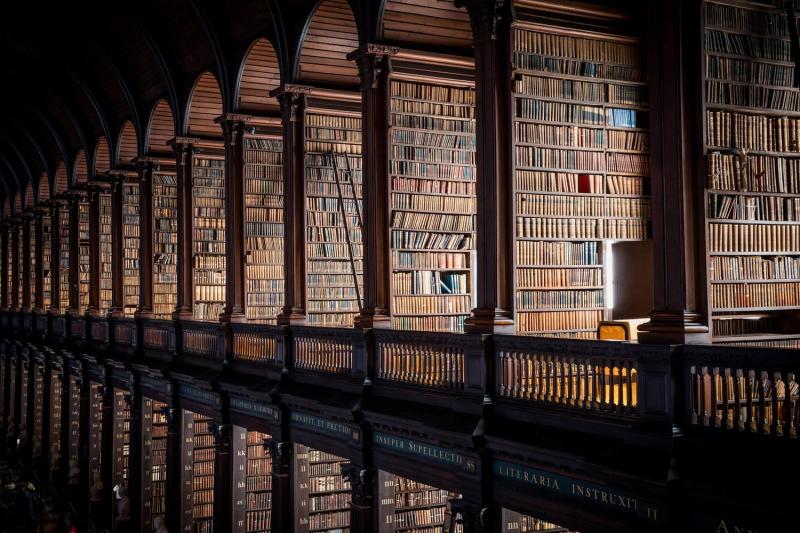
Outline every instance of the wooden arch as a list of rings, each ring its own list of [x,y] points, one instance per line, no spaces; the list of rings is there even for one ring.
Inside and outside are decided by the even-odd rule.
[[[39,177],[38,186],[38,202],[41,203],[50,200],[50,182],[47,173],[43,172]]]
[[[175,137],[175,131],[173,111],[168,101],[164,99],[161,99],[156,102],[151,113],[147,129],[146,140],[148,153],[162,153],[171,152],[167,143]]]
[[[473,44],[471,24],[466,8],[457,8],[452,0],[384,0],[381,17],[381,34],[384,41],[394,44],[409,43],[434,48],[444,47],[450,49],[462,48],[470,49]]]
[[[13,213],[11,211],[11,205],[10,201],[8,197],[7,196],[4,200],[3,205],[3,216],[6,218],[11,217]]]
[[[125,166],[132,165],[134,160],[138,155],[138,141],[135,129],[131,121],[125,121],[120,131],[117,146],[116,166]]]
[[[243,62],[236,89],[236,107],[239,112],[254,112],[273,111],[278,108],[278,101],[269,95],[270,91],[280,85],[281,81],[279,62],[277,55],[271,43],[266,38],[260,38],[251,45]]]
[[[95,149],[93,161],[93,176],[101,175],[112,169],[111,162],[109,143],[105,137],[100,137],[97,142]]]
[[[75,163],[73,173],[73,182],[76,187],[84,184],[88,181],[88,169],[87,158],[85,153],[81,148],[75,158]]]
[[[14,200],[14,210],[15,214],[18,214],[22,212],[23,206],[23,194],[20,190],[15,193]]]
[[[357,64],[346,59],[347,54],[357,48],[359,44],[357,25],[352,11],[346,0],[321,0],[312,13],[306,27],[302,40],[296,74],[296,79],[302,82],[338,86],[353,86],[359,83]]]
[[[211,72],[205,72],[200,75],[193,88],[189,102],[187,118],[187,134],[191,136],[214,137],[221,137],[222,131],[221,126],[213,121],[222,114],[223,109],[221,92],[217,80]]]
[[[24,201],[23,199],[25,209],[30,209],[34,207],[34,202],[33,185],[31,180],[29,180],[25,188],[24,197]]]
[[[65,164],[62,160],[58,165],[56,169],[55,182],[55,193],[60,194],[64,193],[68,190],[69,186],[68,175],[67,169]]]

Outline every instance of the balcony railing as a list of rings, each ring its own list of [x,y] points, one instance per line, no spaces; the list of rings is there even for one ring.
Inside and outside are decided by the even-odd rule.
[[[800,385],[797,379],[800,374],[800,363],[796,351],[780,349],[760,349],[733,347],[720,348],[715,346],[686,346],[683,350],[683,367],[686,395],[686,423],[713,432],[748,433],[772,437],[797,438],[800,425]]]

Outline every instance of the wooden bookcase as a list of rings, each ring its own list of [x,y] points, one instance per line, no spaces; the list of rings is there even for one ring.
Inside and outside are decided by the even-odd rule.
[[[51,483],[56,481],[53,476],[55,467],[54,458],[61,457],[62,451],[62,425],[63,410],[62,405],[63,389],[64,385],[63,380],[63,371],[59,367],[51,366],[50,381],[50,425],[47,429],[50,433],[49,439],[50,443],[49,458],[50,456],[50,479]]]
[[[237,533],[267,533],[271,532],[272,494],[272,462],[266,446],[271,439],[269,435],[255,431],[250,431],[238,426],[233,426],[232,444],[234,481],[233,486],[233,530]]]
[[[68,402],[69,407],[68,418],[68,437],[67,441],[68,447],[68,463],[74,462],[80,466],[80,442],[81,422],[80,418],[81,386],[79,378],[74,375],[70,374],[68,378],[69,395]]]
[[[705,1],[703,5],[704,150],[707,167],[706,198],[706,220],[709,309],[713,342],[800,348],[800,193],[800,97],[794,84],[795,62],[790,25],[798,22],[789,19],[786,8],[748,2]]]
[[[142,401],[142,455],[143,483],[142,487],[143,501],[142,527],[144,531],[149,532],[155,531],[154,522],[159,516],[163,522],[166,511],[167,452],[168,423],[167,418],[167,404],[143,396]]]
[[[210,418],[187,410],[183,410],[183,423],[182,456],[185,461],[183,471],[185,478],[182,482],[184,514],[183,524],[190,531],[197,533],[211,533],[213,528],[214,476],[215,454],[214,439],[209,425],[213,423]]]
[[[79,272],[78,303],[77,307],[79,315],[83,315],[87,309],[89,302],[90,268],[90,235],[89,226],[90,224],[89,205],[88,201],[82,200],[77,201],[79,226],[78,231],[79,238],[78,247],[79,256],[78,259]]]
[[[20,263],[16,269],[16,276],[17,284],[16,284],[18,308],[23,308],[24,282],[24,273],[25,271],[22,265],[22,261],[26,261],[27,255],[24,245],[24,229],[25,223],[24,220],[17,226],[18,239],[17,240],[18,256]]]
[[[42,241],[41,245],[42,249],[42,292],[43,308],[45,311],[50,308],[52,301],[52,216],[48,213],[42,215],[41,219],[42,231]]]
[[[89,388],[89,419],[90,423],[89,432],[89,478],[91,487],[95,475],[102,473],[101,466],[104,459],[102,455],[103,429],[104,394],[104,386],[95,382],[91,382]]]
[[[177,183],[175,174],[155,172],[153,176],[153,260],[153,313],[155,318],[169,319],[177,304]]]
[[[225,305],[226,266],[225,219],[225,191],[224,159],[207,156],[194,155],[192,170],[192,206],[193,210],[192,255],[193,288],[194,294],[193,311],[195,320],[210,321],[217,321]]]
[[[450,492],[432,486],[383,471],[378,472],[379,493],[380,533],[411,532],[425,532],[444,531],[446,518],[449,513],[449,500],[457,496]],[[457,526],[455,531],[461,531],[461,527]]]
[[[131,180],[122,183],[122,197],[123,203],[122,207],[123,243],[123,315],[129,317],[133,316],[139,303],[140,283],[139,269],[140,265],[139,251],[140,247],[140,225],[139,184]]]
[[[650,228],[648,107],[643,60],[644,47],[634,37],[573,31],[565,28],[522,21],[513,24],[512,44],[514,125],[514,199],[516,218],[516,320],[519,333],[576,338],[595,338],[598,322],[614,317],[610,283],[613,260],[613,243],[621,241],[643,241],[649,238]]]
[[[351,490],[350,483],[346,481],[342,474],[342,467],[350,462],[345,459],[295,443],[294,456],[295,504],[295,533],[303,533],[333,531],[340,533],[347,533],[349,529]]]
[[[389,83],[391,120],[390,125],[389,169],[391,184],[390,209],[392,268],[392,326],[397,329],[444,331],[463,331],[464,321],[474,306],[475,220],[475,92],[471,81],[444,78],[422,82],[406,77],[394,77]]]
[[[60,242],[59,247],[59,313],[64,314],[70,306],[70,277],[69,273],[70,269],[70,222],[69,209],[67,205],[62,205],[59,210],[58,223],[59,238]]]
[[[129,461],[131,445],[131,414],[129,400],[129,392],[115,387],[114,391],[113,422],[113,456],[112,488],[117,485],[130,487],[130,478]]]
[[[248,321],[273,324],[284,303],[284,267],[283,263],[284,227],[283,168],[283,147],[282,138],[268,135],[250,134],[244,138],[245,248],[245,310]]]
[[[510,533],[526,533],[530,532],[545,533],[577,533],[553,523],[530,516],[505,509],[502,509],[502,517],[503,531]]]
[[[99,245],[100,257],[100,271],[99,275],[100,291],[99,309],[102,315],[106,315],[111,308],[113,287],[113,270],[112,257],[113,253],[112,234],[112,195],[106,191],[99,194],[99,233],[100,241]]]
[[[36,277],[38,273],[37,264],[37,252],[36,227],[37,219],[33,217],[29,223],[29,246],[27,254],[24,256],[30,261],[29,298],[29,306],[32,310],[36,305]]]
[[[307,318],[309,325],[324,326],[351,326],[360,309],[363,290],[362,197],[361,114],[343,114],[311,112],[306,115],[305,135],[306,167]]]
[[[29,366],[27,360],[21,360],[17,363],[20,365],[20,379],[19,388],[14,392],[19,395],[19,415],[17,419],[18,428],[21,432],[23,425],[27,426],[29,404],[29,396],[28,392],[29,388]],[[30,443],[31,435],[31,428],[27,427],[27,437]]]
[[[5,230],[7,242],[5,262],[6,260],[6,296],[7,306],[11,308],[12,299],[14,267],[13,254],[13,242],[12,237],[13,225],[9,224]]]
[[[32,454],[35,463],[41,457],[43,452],[42,447],[44,428],[44,404],[45,382],[45,368],[41,362],[37,362],[34,368],[33,378],[34,382],[33,413],[33,424],[31,438]]]

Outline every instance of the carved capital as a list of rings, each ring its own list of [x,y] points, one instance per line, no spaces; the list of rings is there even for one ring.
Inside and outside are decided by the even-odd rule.
[[[342,475],[346,481],[350,483],[352,494],[352,500],[355,505],[366,506],[371,505],[373,498],[373,489],[376,477],[376,473],[374,469],[365,469],[353,464],[348,464],[342,466]]]
[[[280,105],[283,123],[293,122],[297,121],[301,111],[305,108],[307,95],[311,93],[313,89],[307,86],[286,84],[271,91],[270,95],[276,98]]]
[[[372,43],[368,43],[347,54],[347,59],[351,61],[356,61],[359,69],[359,73],[362,84],[362,89],[377,88],[381,82],[385,80],[391,65],[390,57],[396,55],[400,50],[396,47]]]
[[[509,25],[512,21],[511,0],[455,0],[456,7],[466,7],[469,13],[473,33],[474,37],[477,42],[495,39],[503,25]]]

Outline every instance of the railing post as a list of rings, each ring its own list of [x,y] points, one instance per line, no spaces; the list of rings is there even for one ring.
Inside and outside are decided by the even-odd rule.
[[[642,345],[642,351],[637,358],[637,404],[638,420],[636,427],[641,432],[646,432],[655,437],[654,445],[668,448],[672,447],[672,438],[679,433],[678,425],[676,417],[681,415],[676,410],[677,405],[678,387],[676,380],[680,375],[680,348],[675,346],[667,346],[649,350]]]
[[[351,376],[368,383],[370,377],[368,372],[369,368],[369,359],[372,353],[373,337],[372,328],[355,330],[352,339]]]
[[[489,379],[492,374],[490,370],[493,363],[492,334],[469,334],[464,347],[464,378],[463,395],[469,399],[466,403],[459,402],[459,408],[479,413],[484,405],[490,405],[491,401],[489,394],[491,385]]]

